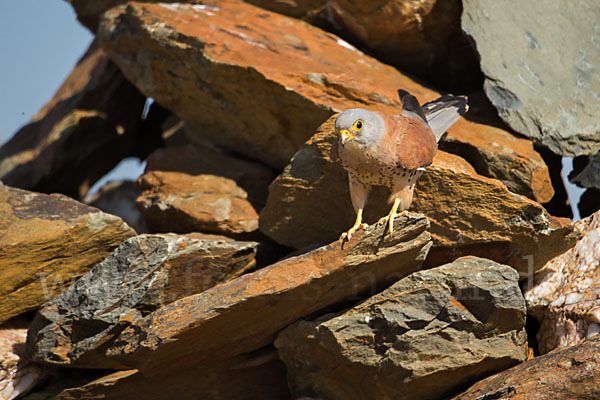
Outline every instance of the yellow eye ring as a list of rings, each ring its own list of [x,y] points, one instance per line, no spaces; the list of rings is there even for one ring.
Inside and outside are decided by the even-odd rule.
[[[353,129],[354,131],[358,131],[362,130],[363,126],[364,125],[362,120],[357,120],[353,125]]]

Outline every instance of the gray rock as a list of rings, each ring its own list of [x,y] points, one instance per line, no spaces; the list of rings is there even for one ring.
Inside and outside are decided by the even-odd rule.
[[[600,189],[600,152],[599,152],[589,157],[582,157],[583,161],[581,166],[578,158],[574,164],[574,169],[570,175],[569,173],[569,180],[574,183],[582,187]]]
[[[438,399],[479,378],[507,368],[526,359],[525,306],[518,284],[518,273],[506,266],[484,259],[468,257],[434,269],[417,272],[399,281],[383,292],[338,315],[326,315],[314,321],[296,322],[278,335],[275,345],[288,370],[288,379],[295,395],[333,399]]]
[[[556,153],[565,156],[591,155],[600,149],[600,120],[597,115],[600,104],[600,80],[597,76],[597,70],[600,65],[600,8],[595,0],[579,0],[576,6],[567,6],[564,2],[557,0],[542,2],[524,2],[516,0],[463,0],[462,26],[464,31],[474,39],[481,61],[481,67],[486,78],[484,87],[487,95],[498,110],[503,120],[518,132],[546,146]]]
[[[211,234],[207,240],[201,235],[184,236],[171,234],[158,235],[140,235],[127,240],[103,261],[59,296],[43,305],[36,315],[28,332],[27,345],[27,356],[36,361],[54,365],[90,368],[123,368],[119,364],[106,358],[102,350],[110,345],[115,337],[132,322],[145,316],[163,305],[184,297],[201,292],[219,283],[238,276],[255,265],[255,258],[258,242],[238,242],[225,238],[218,240]]]

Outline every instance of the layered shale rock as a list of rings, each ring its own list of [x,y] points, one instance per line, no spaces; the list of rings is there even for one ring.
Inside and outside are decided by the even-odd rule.
[[[510,265],[525,274],[531,274],[553,257],[565,251],[575,243],[577,236],[568,220],[553,218],[538,204],[522,196],[512,193],[500,182],[477,174],[470,165],[458,157],[439,151],[433,163],[424,173],[417,184],[412,209],[424,213],[430,220],[434,247],[427,263],[431,265],[439,265],[462,255],[477,255]],[[347,175],[341,166],[329,160],[330,144],[336,139],[333,127],[335,116],[320,127],[317,133],[297,153],[283,172],[271,186],[267,204],[260,214],[260,230],[278,243],[298,248],[317,243],[321,244],[334,240],[352,224],[354,213],[350,200]],[[388,213],[387,190],[373,190],[366,208],[366,220],[373,221]]]
[[[258,214],[247,199],[247,193],[231,180],[220,176],[210,175],[199,175],[195,176],[177,172],[151,171],[141,176],[138,180],[138,184],[142,192],[136,201],[137,207],[150,230],[156,232],[173,232],[182,233],[198,231],[232,235],[254,232],[258,228]]]
[[[282,331],[275,342],[280,356],[287,366],[289,380],[294,396],[331,399],[438,399],[483,376],[505,369],[526,359],[525,304],[518,285],[519,275],[514,269],[488,260],[475,258],[463,258],[444,266],[417,272],[401,280],[382,292],[340,314],[323,316],[311,321],[300,321]]]
[[[131,323],[142,318],[158,308],[175,300],[201,292],[219,283],[236,277],[255,266],[255,259],[258,243],[232,241],[225,238],[204,238],[200,235],[190,237],[169,234],[165,235],[140,235],[127,240],[103,261],[59,296],[43,305],[37,314],[28,333],[27,357],[46,364],[75,367],[102,368],[123,368],[120,364],[104,356],[104,351],[119,333]]]
[[[582,237],[573,248],[548,262],[527,284],[525,296],[529,313],[533,315],[541,324],[537,337],[540,353],[546,353],[558,347],[568,346],[579,343],[600,333],[600,211],[591,216],[575,223],[575,229],[581,233]]]
[[[597,372],[600,368],[600,340],[597,338],[590,341],[576,345],[572,347],[555,351],[545,355],[532,359],[505,371],[478,382],[465,392],[453,398],[452,400],[473,400],[492,399],[525,400],[534,399],[549,400],[595,399],[600,398],[600,376]]]
[[[131,152],[137,137],[145,98],[138,90],[125,79],[118,68],[94,42],[50,101],[33,117],[33,121],[19,130],[14,137],[0,148],[0,179],[7,185],[45,193],[60,192],[81,200],[92,185]]]
[[[0,183],[0,253],[0,323],[24,312],[37,309],[40,305],[61,293],[75,280],[87,272],[122,242],[136,233],[119,218],[110,215],[61,195],[45,195],[8,187]]]
[[[594,77],[600,64],[600,53],[598,49],[600,33],[596,23],[600,18],[600,9],[594,0],[586,0],[579,3],[577,7],[565,7],[561,1],[523,3],[517,0],[504,1],[488,0],[463,0],[462,28],[474,39],[486,80],[484,87],[487,95],[498,110],[502,119],[516,131],[551,149],[554,153],[566,156],[590,155],[600,150],[600,122],[596,115],[600,104],[600,81]],[[561,27],[560,34],[549,27]]]
[[[114,342],[106,353],[116,362],[139,369],[145,374],[163,382],[175,382],[187,377],[188,387],[193,386],[197,392],[209,391],[217,398],[236,388],[227,377],[238,379],[248,373],[258,383],[246,391],[246,398],[265,398],[261,392],[265,380],[271,379],[268,374],[257,374],[263,369],[284,371],[271,344],[279,331],[298,319],[336,304],[374,293],[382,285],[387,285],[416,270],[422,263],[430,246],[427,221],[423,216],[413,214],[396,219],[398,230],[382,242],[383,226],[375,227],[367,234],[360,232],[344,245],[339,242],[282,261],[215,287],[199,294],[183,298],[160,308],[141,320],[134,321]],[[164,365],[170,365],[169,371],[165,371]]]

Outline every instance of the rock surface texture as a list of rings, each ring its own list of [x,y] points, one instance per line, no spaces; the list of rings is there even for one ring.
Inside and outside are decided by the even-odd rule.
[[[552,400],[595,399],[600,398],[600,376],[597,372],[600,368],[600,339],[595,339],[564,349],[558,350],[525,362],[512,368],[483,380],[474,385],[463,393],[453,398],[453,400],[477,400],[490,399],[523,400],[535,399],[544,400]]]
[[[524,197],[511,193],[501,182],[478,175],[468,163],[459,157],[438,150],[436,158],[417,183],[412,209],[425,214],[431,220],[431,230],[434,246],[430,255],[432,264],[441,264],[462,255],[478,255],[511,265],[524,274],[531,274],[553,256],[562,253],[574,244],[577,236],[568,222],[551,216],[538,204]],[[332,117],[320,127],[317,133],[298,151],[284,171],[271,185],[267,204],[260,214],[260,230],[279,243],[298,248],[313,244],[322,244],[333,240],[350,227],[354,219],[354,211],[351,205],[347,177],[342,167],[329,160],[330,147],[335,137]],[[387,191],[375,190],[370,196],[365,211],[367,220],[374,221],[388,212]]]
[[[282,331],[275,342],[280,356],[286,365],[293,394],[298,398],[306,397],[332,399],[439,399],[482,376],[505,369],[524,360],[526,356],[525,305],[518,284],[519,274],[511,268],[488,260],[475,258],[464,258],[437,268],[417,272],[401,280],[382,292],[340,314],[323,316],[312,321],[300,321]]]
[[[565,156],[592,155],[600,149],[600,121],[597,117],[597,111],[600,106],[600,82],[595,72],[600,65],[600,31],[598,24],[600,9],[594,0],[581,1],[577,7],[566,7],[559,1],[529,3],[525,4],[517,0],[502,1],[490,0],[463,0],[462,28],[475,42],[481,61],[481,67],[486,79],[484,87],[488,97],[498,110],[502,119],[516,131],[551,149],[555,153]],[[548,27],[561,27],[559,34]]]
[[[575,228],[581,233],[582,237],[573,248],[551,260],[533,277],[532,286],[528,288],[525,294],[528,310],[541,324],[537,337],[540,353],[546,353],[556,348],[576,344],[600,333],[600,211],[591,216],[574,224]]]
[[[32,122],[20,129],[13,138],[0,148],[0,179],[7,185],[45,193],[59,192],[78,199],[83,199],[90,187],[130,153],[137,137],[145,98],[137,89],[126,80],[116,65],[109,60],[105,52],[94,42],[51,100],[34,116]]]
[[[69,285],[103,259],[123,241],[136,233],[119,218],[110,215],[61,195],[45,195],[8,187],[0,183],[0,244],[0,275],[0,323],[28,311],[35,310],[46,301],[60,294]]]
[[[232,241],[225,238],[217,240],[166,234],[162,235],[140,235],[127,240],[110,255],[58,297],[46,303],[38,312],[30,328],[27,353],[29,358],[46,364],[63,366],[97,368],[123,368],[104,356],[104,351],[119,333],[131,323],[142,318],[158,308],[175,300],[201,292],[219,283],[236,277],[253,267],[258,243]]]

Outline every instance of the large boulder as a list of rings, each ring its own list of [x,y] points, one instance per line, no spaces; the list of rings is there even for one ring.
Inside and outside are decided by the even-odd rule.
[[[59,194],[45,195],[8,187],[0,183],[0,247],[2,255],[0,259],[0,323],[22,313],[37,309],[40,305],[58,295],[77,279],[106,257],[122,242],[136,233],[119,218],[105,213]]]
[[[527,400],[531,399],[544,400],[571,400],[576,399],[583,400],[600,398],[600,345],[600,339],[596,338],[587,342],[553,352],[530,360],[478,382],[463,393],[451,400],[473,400],[494,399]]]
[[[425,214],[431,222],[431,230],[434,246],[427,261],[427,265],[440,265],[462,255],[478,255],[512,266],[524,274],[531,274],[555,256],[567,250],[575,243],[577,236],[568,220],[555,218],[549,215],[541,205],[511,192],[499,181],[478,175],[471,166],[461,158],[439,150],[432,165],[426,170],[416,186],[412,209]],[[298,248],[313,244],[329,243],[348,229],[354,220],[354,212],[350,200],[347,175],[343,168],[329,159],[330,148],[335,138],[333,116],[320,127],[317,133],[298,151],[284,171],[271,185],[267,204],[260,214],[260,230],[280,244]],[[369,197],[365,212],[367,221],[374,221],[388,213],[387,191],[376,187]]]
[[[577,7],[565,7],[563,1],[535,2],[484,0],[463,0],[462,28],[474,39],[481,61],[481,67],[486,78],[484,87],[488,97],[498,110],[502,119],[516,131],[551,149],[554,153],[566,156],[590,155],[600,150],[600,121],[597,117],[597,111],[600,106],[600,80],[596,79],[596,71],[600,66],[600,53],[597,48],[600,37],[597,22],[600,18],[600,9],[595,0],[583,0],[577,3]]]
[[[582,237],[573,248],[551,260],[527,282],[525,296],[529,313],[539,321],[541,326],[537,335],[539,351],[545,353],[560,347],[576,344],[600,333],[600,211],[575,223],[575,229],[581,233]]]
[[[526,359],[525,304],[518,284],[519,274],[511,268],[485,259],[464,258],[443,266],[415,273],[399,281],[381,293],[339,314],[322,316],[314,320],[297,322],[280,333],[275,343],[281,358],[287,366],[289,382],[296,399],[304,396],[331,399],[439,399],[474,381],[491,373],[499,372]]]
[[[104,351],[118,334],[130,324],[155,310],[180,298],[199,293],[217,284],[234,278],[254,267],[258,242],[238,242],[223,238],[166,235],[140,235],[125,241],[110,255],[63,293],[43,305],[38,312],[29,330],[27,346],[27,354],[30,359],[50,365],[93,368],[123,368],[104,355]]]
[[[93,184],[133,151],[134,145],[140,134],[139,130],[145,98],[122,74],[117,66],[109,60],[105,52],[94,41],[51,100],[34,116],[32,122],[22,128],[6,143],[0,148],[0,178],[5,184],[24,189],[47,193],[59,192],[81,200]]]

